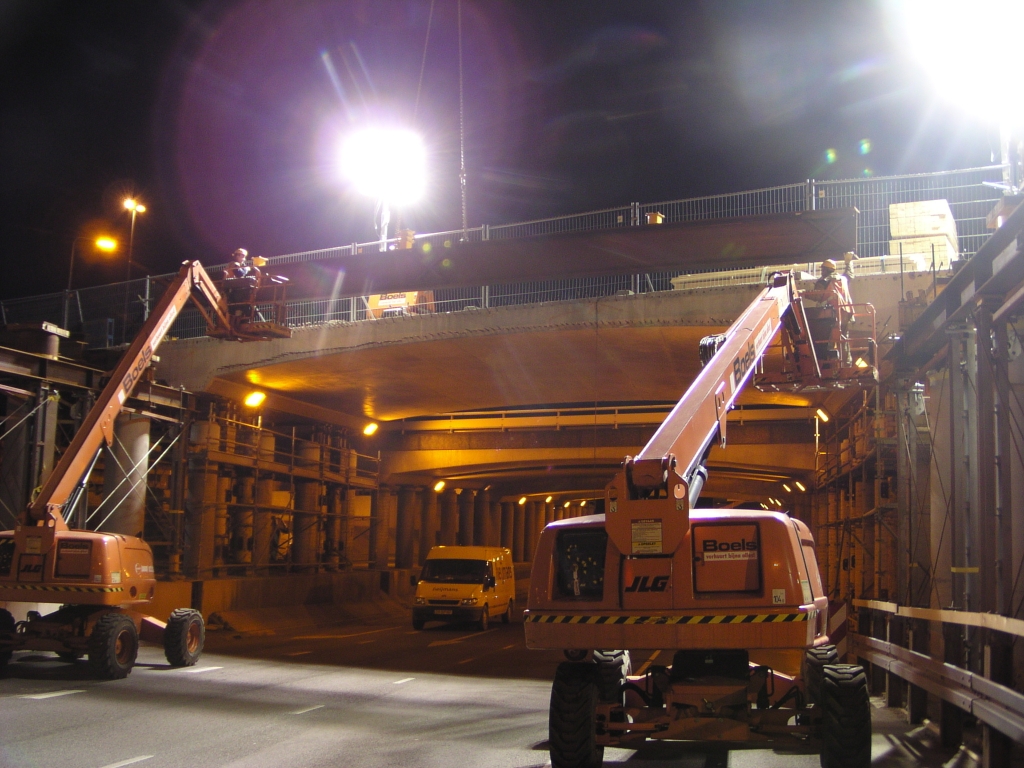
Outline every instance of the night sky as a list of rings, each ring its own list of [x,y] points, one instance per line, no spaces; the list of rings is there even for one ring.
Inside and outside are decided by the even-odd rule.
[[[373,240],[372,203],[349,190],[336,169],[339,136],[369,121],[415,125],[428,143],[431,182],[426,202],[402,213],[403,222],[420,233],[461,227],[459,197],[458,46],[456,0],[435,0],[418,111],[415,106],[431,0],[120,0],[0,0],[0,299],[56,291],[65,287],[73,239],[109,230],[126,242],[129,218],[120,204],[126,193],[138,196],[149,208],[137,221],[134,258],[159,274],[188,258],[220,263],[236,247],[266,256]],[[998,142],[994,131],[935,99],[922,73],[908,60],[881,1],[841,2],[738,1],[498,2],[464,0],[462,13],[469,225],[474,226],[803,181],[928,171],[987,164]],[[82,240],[76,262],[76,288],[124,278],[124,254],[99,258]]]

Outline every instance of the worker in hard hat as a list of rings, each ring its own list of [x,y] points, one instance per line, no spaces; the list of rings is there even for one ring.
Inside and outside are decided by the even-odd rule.
[[[819,303],[827,312],[825,317],[821,317],[818,322],[812,323],[812,334],[815,340],[819,355],[827,350],[839,351],[842,344],[842,338],[847,335],[847,327],[853,318],[853,304],[846,276],[838,273],[836,261],[827,258],[821,263],[819,280],[815,283],[813,289],[804,292],[802,297]],[[839,334],[833,333],[837,327]]]

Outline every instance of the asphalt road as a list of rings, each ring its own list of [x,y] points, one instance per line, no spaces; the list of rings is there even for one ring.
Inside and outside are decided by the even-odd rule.
[[[390,621],[319,629],[240,634],[225,631],[209,633],[206,653],[195,668],[170,669],[158,647],[143,646],[137,666],[125,681],[95,681],[84,662],[65,665],[49,654],[18,653],[0,676],[0,765],[4,768],[238,767],[255,768],[338,766],[364,768],[400,766],[442,768],[548,766],[546,739],[549,684],[561,654],[526,650],[521,625],[494,625],[485,634],[466,626],[434,627],[416,633],[406,622]],[[818,756],[759,750],[729,750],[656,744],[641,751],[607,749],[604,764],[627,763],[633,768],[718,768],[818,768]],[[922,751],[922,733],[905,735],[907,726],[890,712],[876,708],[873,768],[920,765],[912,756]]]

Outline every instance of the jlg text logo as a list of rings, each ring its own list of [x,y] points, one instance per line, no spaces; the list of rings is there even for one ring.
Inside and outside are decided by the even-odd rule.
[[[631,593],[662,592],[666,591],[670,576],[656,576],[651,582],[649,576],[639,576],[635,577],[631,585],[623,590],[624,592]]]

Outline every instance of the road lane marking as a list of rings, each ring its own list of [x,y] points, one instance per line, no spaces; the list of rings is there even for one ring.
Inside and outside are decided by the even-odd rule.
[[[153,758],[153,755],[143,755],[102,766],[102,768],[122,768],[131,765]]]
[[[301,715],[324,707],[326,705],[316,705],[305,708],[288,713],[294,715]]]
[[[375,641],[371,639],[371,640],[361,641],[357,644],[369,644],[375,642]]]
[[[382,629],[355,633],[347,634],[326,634],[298,636],[291,638],[294,640],[309,640],[332,639],[341,639],[367,635],[394,630],[398,627],[389,627]]]
[[[459,664],[463,664],[468,663],[475,660],[477,658],[475,657],[470,657],[457,662]]]
[[[638,675],[642,675],[646,670],[660,654],[662,652],[659,650],[654,652],[646,662],[633,674]]]
[[[504,645],[503,650],[513,649],[512,648],[516,647],[516,644],[511,644],[509,645],[505,646]]]
[[[302,651],[287,653],[283,655],[293,657],[310,654],[313,652],[310,650],[304,650],[306,651]]]
[[[223,669],[223,666],[209,666],[205,667],[194,667],[186,670],[187,673],[198,674],[216,670]]]
[[[69,690],[57,691],[39,694],[23,695],[19,696],[19,698],[36,700],[41,700],[85,692],[85,689],[71,689]]]
[[[394,685],[398,685],[406,683],[411,681],[415,679],[416,678],[410,677],[399,680],[393,682]]]
[[[496,628],[482,632],[477,632],[448,640],[444,640],[431,642],[428,646],[429,647],[443,646],[456,644],[461,642],[466,639],[478,637],[496,631]]]

